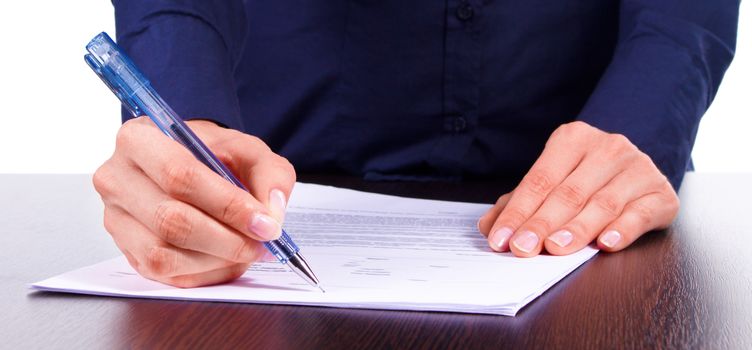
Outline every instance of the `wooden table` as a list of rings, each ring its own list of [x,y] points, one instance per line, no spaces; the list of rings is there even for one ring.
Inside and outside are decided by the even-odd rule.
[[[119,253],[101,225],[102,207],[87,175],[0,175],[0,348],[152,348],[156,347],[225,348],[491,348],[741,348],[752,349],[752,207],[751,175],[715,174],[689,174],[681,191],[682,210],[676,223],[666,232],[651,233],[621,254],[599,254],[521,311],[517,317],[440,313],[335,309],[331,308],[129,299],[32,292],[27,284],[115,256]],[[426,197],[491,202],[504,188],[503,184],[367,183],[353,178],[310,176],[305,180],[388,193]]]

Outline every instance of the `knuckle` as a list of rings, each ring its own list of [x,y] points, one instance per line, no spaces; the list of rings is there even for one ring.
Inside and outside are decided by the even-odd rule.
[[[588,124],[588,123],[578,120],[567,123],[570,127],[578,129],[589,129],[593,127]]]
[[[547,234],[553,231],[553,226],[551,222],[548,218],[542,217],[533,217],[524,225],[534,228],[533,231],[537,232],[540,234]]]
[[[601,151],[605,156],[606,159],[615,159],[622,158],[627,155],[633,154],[636,149],[631,143],[624,135],[618,134],[609,134],[606,138],[605,144],[603,144]]]
[[[168,202],[163,202],[158,205],[155,211],[155,221],[154,226],[158,235],[168,242],[180,247],[184,247],[192,229],[192,225],[185,210],[174,205]]]
[[[581,219],[573,219],[564,227],[576,237],[584,237],[592,231],[588,227],[588,225],[584,223]]]
[[[661,172],[656,168],[655,167],[655,172],[656,170],[657,174],[656,176],[659,180],[664,186],[667,191],[676,194],[676,193],[667,176]]]
[[[640,172],[649,178],[649,186],[650,192],[656,192],[662,194],[667,194],[676,195],[675,191],[667,176],[662,173],[658,168],[651,164],[649,168],[646,167],[643,171]]]
[[[242,135],[246,136],[240,140],[240,141],[245,143],[246,146],[250,145],[251,149],[261,150],[266,151],[270,151],[270,149],[266,143],[258,137],[253,135],[245,134]]]
[[[667,195],[676,196],[677,194],[669,180],[664,174],[659,171],[655,170],[654,177],[654,182],[652,187],[656,192],[663,193]]]
[[[252,211],[253,209],[249,203],[245,199],[243,195],[239,194],[234,194],[224,205],[222,211],[221,217],[222,221],[227,223],[244,222],[243,219],[246,215]]]
[[[136,133],[134,129],[137,128],[139,118],[135,118],[129,120],[122,124],[118,131],[116,135],[116,149],[127,148],[134,141],[134,137]]]
[[[198,173],[197,169],[192,166],[186,166],[177,162],[173,162],[165,167],[163,172],[162,183],[164,190],[170,195],[176,198],[184,198],[193,191],[197,181]]]
[[[623,148],[627,147],[632,146],[632,144],[630,140],[624,135],[623,134],[613,133],[614,134],[609,134],[609,139],[611,143],[617,147]]]
[[[611,217],[616,217],[621,214],[622,207],[617,199],[614,195],[606,193],[598,193],[593,196],[593,202],[596,206],[607,214]]]
[[[174,271],[175,265],[174,259],[171,255],[171,252],[163,247],[156,246],[151,248],[150,248],[145,257],[145,265],[151,275],[157,277],[170,275]]]
[[[236,167],[237,161],[236,157],[233,152],[228,151],[227,149],[219,148],[215,148],[214,152],[216,157],[226,166],[230,169],[235,169]]]
[[[292,164],[287,158],[280,156],[279,155],[280,161],[280,166],[285,174],[287,174],[292,183],[296,182],[297,177],[296,172],[293,165]]]
[[[650,226],[653,221],[655,217],[655,213],[653,209],[643,204],[637,203],[632,204],[630,209],[638,219],[643,226]]]
[[[110,170],[111,166],[108,161],[98,168],[93,175],[92,180],[93,185],[95,189],[100,195],[101,197],[105,197],[113,194],[116,189],[116,182],[114,178],[114,173]]]
[[[670,200],[669,204],[672,209],[672,211],[676,212],[680,209],[681,203],[681,201],[677,194],[671,188],[670,193]]]
[[[667,179],[659,169],[655,165],[650,158],[650,157],[638,151],[637,153],[633,154],[629,160],[628,169],[625,171],[629,171],[643,178],[650,180],[654,184],[663,184]]]
[[[677,215],[681,205],[680,199],[674,190],[671,188],[665,191],[664,199],[665,207],[670,215],[672,220]]]
[[[568,124],[563,124],[557,127],[552,133],[546,145],[548,146],[556,141],[554,140],[565,139],[570,139],[574,131],[571,123],[566,123]]]
[[[545,196],[549,193],[553,185],[551,177],[547,171],[541,169],[537,169],[532,171],[527,175],[522,180],[521,186],[531,193],[535,195],[540,197]]]
[[[562,136],[571,136],[577,134],[586,130],[590,127],[588,124],[581,121],[575,121],[566,123],[559,126],[554,132],[556,134]]]
[[[512,192],[509,192],[499,197],[495,203],[495,205],[499,206],[500,205],[506,205],[508,202],[512,194]]]
[[[653,171],[657,171],[660,173],[654,163],[651,157],[644,153],[640,151],[639,151],[637,156],[636,159],[639,164],[643,164],[648,167]]]
[[[583,189],[576,185],[568,184],[562,184],[555,189],[552,193],[553,196],[558,199],[570,209],[580,209],[584,206],[586,199]]]
[[[511,226],[516,229],[522,225],[528,218],[530,216],[519,208],[515,207],[506,207],[500,216],[498,221]]]
[[[252,261],[255,257],[254,250],[252,246],[244,239],[243,239],[239,245],[238,244],[231,258],[233,260],[231,261],[242,262],[248,261],[248,259],[250,256]]]

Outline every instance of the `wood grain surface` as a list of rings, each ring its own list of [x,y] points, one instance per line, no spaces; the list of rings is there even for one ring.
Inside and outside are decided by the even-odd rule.
[[[352,348],[558,348],[562,349],[647,348],[752,349],[752,213],[750,204],[752,175],[716,174],[689,174],[681,191],[682,209],[679,218],[669,230],[650,233],[622,253],[600,254],[554,286],[514,317],[440,313],[341,309],[309,307],[148,300],[72,295],[30,291],[27,284],[115,256],[119,253],[101,224],[102,207],[87,175],[0,175],[0,348],[20,349],[37,348],[267,348],[271,349]],[[374,183],[346,177],[308,175],[303,180],[386,193],[431,198],[491,202],[510,187],[502,183]],[[491,274],[501,274],[505,271],[487,271]]]

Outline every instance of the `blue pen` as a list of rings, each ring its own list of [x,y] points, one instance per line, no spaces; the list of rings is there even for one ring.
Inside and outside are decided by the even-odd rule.
[[[135,117],[146,115],[167,135],[190,150],[197,159],[221,176],[243,190],[248,191],[245,187],[190,129],[184,122],[165,102],[151,86],[149,82],[131,60],[112,40],[106,33],[102,32],[91,40],[85,49],[90,53],[84,56],[86,62]],[[263,243],[266,247],[281,263],[286,264],[297,274],[312,286],[317,287],[323,292],[318,280],[303,257],[299,254],[299,249],[283,229],[279,239]]]

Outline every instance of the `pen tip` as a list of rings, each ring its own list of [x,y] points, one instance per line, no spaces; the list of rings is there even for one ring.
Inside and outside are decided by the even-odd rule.
[[[317,287],[323,292],[321,293],[326,293],[324,289],[320,286]]]

